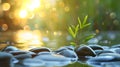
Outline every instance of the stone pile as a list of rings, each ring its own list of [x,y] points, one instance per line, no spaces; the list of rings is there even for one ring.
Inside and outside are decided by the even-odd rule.
[[[65,66],[76,62],[85,63],[94,67],[114,67],[112,66],[116,67],[120,65],[120,45],[118,44],[119,45],[115,45],[111,47],[106,46],[94,45],[83,45],[76,48],[72,46],[66,46],[62,47],[57,50],[54,51],[49,48],[45,47],[37,48],[33,48],[27,51],[20,50],[17,48],[13,46],[8,46],[5,48],[1,50],[0,55],[0,66],[5,67],[34,67],[39,66],[37,67],[42,66]]]

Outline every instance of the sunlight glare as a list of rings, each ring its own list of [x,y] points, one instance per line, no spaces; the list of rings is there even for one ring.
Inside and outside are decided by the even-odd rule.
[[[40,0],[31,0],[31,1],[28,7],[29,9],[29,10],[33,11],[35,8],[39,8],[40,6]]]
[[[21,10],[19,14],[20,18],[25,18],[27,15],[27,11],[25,10]]]

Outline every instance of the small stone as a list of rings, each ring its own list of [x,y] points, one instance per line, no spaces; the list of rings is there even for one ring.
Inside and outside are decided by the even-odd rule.
[[[120,62],[120,54],[114,53],[103,53],[98,56],[91,58],[87,61],[88,64],[96,67],[98,66],[103,67],[108,64],[111,63],[115,62],[113,63],[119,62]],[[115,64],[111,64],[113,65]]]
[[[115,58],[111,61],[120,61],[120,54],[114,53],[103,53],[98,56],[111,56]]]
[[[102,46],[98,45],[87,45],[90,47],[94,50],[104,50]]]
[[[45,64],[42,60],[38,59],[37,59],[27,58],[29,59],[25,59],[23,62],[24,65],[31,66],[43,66]]]
[[[29,54],[21,54],[19,55],[13,56],[19,60],[23,60],[27,58],[31,58],[33,57]]]
[[[11,52],[7,52],[9,53],[13,55],[13,56],[23,54],[27,54],[29,52],[25,51],[9,51]]]
[[[103,53],[114,53],[114,51],[108,50],[95,50],[95,52],[97,56]]]
[[[75,51],[79,59],[78,58],[79,62],[84,62],[90,58],[93,57],[97,56],[96,55],[96,54],[94,50],[88,46],[84,45],[86,46],[81,46],[76,49]]]
[[[119,67],[120,65],[120,61],[114,61],[116,62],[112,61],[114,62],[105,62],[101,63],[102,65],[102,67]]]
[[[111,46],[111,48],[120,48],[120,44],[116,44],[116,45]]]
[[[53,51],[57,54],[63,55],[64,56],[68,58],[72,58],[71,59],[72,62],[76,62],[78,59],[78,57],[74,50],[75,49],[71,46],[64,46],[66,47],[62,47],[55,51]]]
[[[15,58],[19,60],[18,64],[19,62],[19,64],[23,64],[23,61],[26,59],[31,58],[33,57],[29,54],[22,54],[14,56]]]
[[[48,48],[46,47],[43,47],[39,48],[35,48],[28,50],[37,54],[40,52],[50,52],[52,51]]]
[[[34,57],[34,59],[38,59],[43,61],[44,63],[45,61],[45,66],[63,66],[67,65],[71,63],[71,59],[58,54],[56,54],[48,52],[41,52],[37,55],[39,56]]]
[[[0,52],[0,67],[14,67],[13,60],[12,61],[13,57],[11,54],[3,52]]]
[[[19,49],[13,46],[7,46],[7,47],[2,50],[2,51],[6,52],[13,51],[18,51]]]
[[[79,58],[80,55],[81,56],[96,56],[96,54],[92,48],[88,46],[81,46],[79,47],[75,50]]]
[[[109,62],[113,60],[115,58],[112,56],[96,56],[98,57],[89,58],[91,59],[87,60],[87,64],[91,65],[92,66],[98,67],[98,66],[102,65],[102,62]]]
[[[116,48],[115,51],[116,53],[120,54],[120,48]]]
[[[100,46],[105,50],[107,50],[111,48],[108,46]]]

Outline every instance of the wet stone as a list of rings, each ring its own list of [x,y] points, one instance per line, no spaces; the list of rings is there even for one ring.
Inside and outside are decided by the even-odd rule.
[[[42,60],[38,59],[37,59],[27,58],[29,59],[25,59],[23,62],[24,65],[31,66],[43,66],[45,64]]]
[[[88,46],[81,46],[77,48],[76,48],[75,52],[77,53],[78,57],[81,56],[96,56],[96,54],[92,48]]]
[[[72,46],[66,46],[62,47],[54,51],[56,53],[60,52],[64,50],[70,50],[74,51],[74,47]]]
[[[120,61],[116,61],[114,62],[104,62],[102,63],[102,67],[119,67],[120,65]]]
[[[71,63],[71,58],[68,58],[61,55],[48,52],[41,52],[37,55],[39,56],[34,57],[34,59],[38,59],[43,61],[45,64],[45,66],[62,66],[67,65]]]
[[[98,56],[111,56],[115,58],[111,61],[120,61],[120,54],[114,53],[103,53]]]
[[[36,54],[40,52],[50,52],[52,51],[48,48],[46,47],[42,47],[40,48],[35,48],[28,50],[35,53],[36,53]]]
[[[71,61],[76,62],[78,59],[78,57],[73,48],[72,49],[69,47],[63,47],[55,51],[55,53],[66,57],[69,58],[71,58]]]
[[[7,46],[7,47],[2,50],[2,51],[6,52],[13,51],[18,51],[19,49],[13,46]]]
[[[3,52],[0,52],[0,67],[14,67],[13,60],[12,62],[13,56],[11,54]]]
[[[1,51],[4,51],[1,53],[0,54],[0,58],[1,62],[0,63],[0,67],[1,67],[2,64],[5,64],[7,65],[4,65],[2,66],[5,67],[7,66],[8,67],[54,67],[55,66],[59,67],[64,66],[77,62],[81,63],[85,63],[94,67],[104,67],[108,66],[112,67],[112,66],[116,67],[114,66],[119,66],[120,64],[119,65],[120,59],[120,48],[118,47],[113,47],[113,46],[110,48],[106,46],[102,46],[94,44],[95,45],[82,45],[76,48],[72,46],[65,46],[53,51],[50,49],[46,47],[36,48],[31,49],[27,51],[23,51],[18,49],[15,47],[15,50],[13,46],[9,46],[5,48]],[[12,56],[10,57],[9,55],[9,60],[3,59],[5,60],[7,61],[5,61],[1,60],[1,56],[2,58],[2,59],[6,57],[8,58],[8,54]],[[3,55],[1,54],[3,53]]]
[[[120,44],[116,44],[116,45],[111,46],[111,48],[120,48]]]
[[[26,59],[31,58],[33,57],[29,54],[22,54],[14,56],[17,60],[19,60],[18,64],[23,64],[23,61]]]
[[[95,52],[97,56],[103,53],[114,53],[114,51],[108,50],[95,50]]]
[[[22,54],[14,56],[15,58],[19,60],[23,60],[27,58],[31,58],[33,57],[29,54]]]
[[[120,54],[120,48],[111,48],[110,50],[116,53]]]
[[[7,52],[15,56],[16,55],[25,54],[29,53],[26,51],[9,51],[11,52]]]
[[[90,47],[94,50],[104,50],[102,46],[98,45],[87,45]]]
[[[107,67],[109,63],[114,63],[115,63],[117,66],[119,61],[120,63],[120,54],[114,53],[104,53],[100,54],[100,55],[93,58],[90,58],[87,62],[88,64],[96,67],[99,66],[103,67],[107,65]],[[111,64],[113,65],[115,64]]]
[[[97,66],[101,66],[103,62],[109,62],[113,60],[115,58],[112,56],[96,56],[98,57],[90,58],[91,59],[87,60],[87,64],[89,64],[89,65],[97,67]]]
[[[108,46],[100,46],[105,50],[107,50],[111,48]]]

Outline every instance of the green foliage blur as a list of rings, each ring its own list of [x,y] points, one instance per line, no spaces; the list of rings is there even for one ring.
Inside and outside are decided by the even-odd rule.
[[[56,4],[46,8],[45,6],[49,4],[48,3],[47,1],[49,0],[40,0],[42,1],[46,1],[47,3],[43,2],[41,3],[42,9],[41,7],[37,9],[32,13],[34,13],[34,17],[32,19],[28,18],[21,19],[21,18],[16,17],[16,13],[15,12],[21,10],[22,7],[24,6],[20,5],[26,1],[30,1],[28,0],[18,0],[20,1],[12,0],[0,0],[0,27],[3,25],[1,24],[6,24],[8,25],[8,29],[7,31],[15,30],[19,30],[24,29],[24,26],[27,26],[31,29],[29,30],[34,30],[38,29],[39,30],[43,32],[41,33],[46,33],[46,31],[53,32],[61,32],[65,35],[68,35],[65,33],[68,33],[68,26],[72,24],[73,25],[77,25],[78,23],[78,16],[82,21],[84,20],[84,16],[88,15],[89,16],[88,21],[90,24],[89,30],[85,30],[87,31],[91,31],[95,32],[99,34],[100,32],[107,31],[119,31],[120,29],[120,7],[119,9],[120,3],[119,5],[120,0],[55,0],[56,2]],[[2,5],[5,3],[9,3],[10,5],[10,9],[6,11],[2,10]],[[119,39],[117,40],[114,39],[114,42],[118,41],[119,43]],[[84,30],[80,36],[86,32]],[[33,14],[29,12],[28,12],[28,14]],[[4,40],[3,38],[0,39]],[[14,12],[15,13],[15,17],[14,14]],[[42,17],[40,16],[43,15]],[[1,37],[3,36],[2,34]],[[11,39],[12,35],[10,38]],[[6,38],[8,38],[7,36]],[[1,31],[1,28],[0,29]]]
[[[28,19],[25,21],[30,23],[28,25],[32,28],[30,29],[35,29],[34,24],[38,24],[40,30],[44,31],[45,30],[56,31],[60,30],[61,31],[67,31],[67,25],[72,23],[75,24],[77,23],[77,18],[80,17],[82,19],[87,15],[91,17],[87,20],[91,23],[91,30],[95,31],[96,29],[100,31],[115,31],[120,30],[120,10],[119,6],[120,6],[119,2],[120,2],[119,0],[59,0],[61,1],[57,1],[56,5],[48,9],[42,9],[39,11],[37,11],[37,13],[42,12],[46,15],[45,18],[41,18],[37,16],[34,16],[36,17],[32,19]],[[13,19],[9,18],[9,13],[10,15],[13,11],[14,13],[16,9],[21,8],[19,3],[15,3],[15,0],[10,0],[12,1],[6,0],[1,0],[1,4],[7,2],[11,4],[11,9],[0,16],[0,20],[4,21],[5,23],[9,25],[9,29],[11,30],[18,29],[22,29],[20,24],[14,24],[14,22],[18,23],[17,22],[19,21],[15,21],[13,21],[17,19],[11,18]],[[42,5],[44,5],[43,3]],[[2,25],[2,22],[1,23]]]

